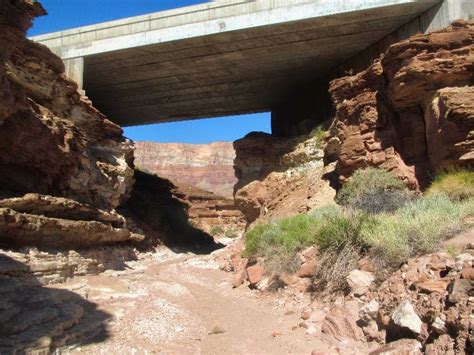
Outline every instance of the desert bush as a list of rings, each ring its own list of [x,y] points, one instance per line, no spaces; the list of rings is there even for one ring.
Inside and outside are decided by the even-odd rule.
[[[289,272],[296,270],[300,263],[298,252],[309,246],[317,246],[320,252],[317,277],[320,288],[326,290],[345,289],[347,275],[356,265],[358,258],[368,254],[378,266],[396,267],[411,257],[440,250],[443,241],[462,229],[464,217],[474,214],[474,200],[452,201],[443,193],[414,200],[392,213],[369,214],[359,210],[330,207],[315,210],[308,215],[298,215],[273,222],[256,226],[246,234],[246,256],[264,256],[270,271]]]
[[[237,232],[231,229],[227,230],[226,229],[224,236],[228,238],[237,238],[238,236]]]
[[[341,189],[336,196],[336,202],[344,206],[361,210],[370,213],[392,212],[403,206],[413,199],[414,195],[406,187],[403,182],[384,169],[374,168],[358,169],[346,184]]]
[[[224,232],[223,228],[219,225],[213,225],[210,230],[209,233],[213,236],[222,235]]]
[[[310,136],[316,138],[318,142],[318,147],[320,147],[322,146],[324,141],[327,136],[327,132],[321,127],[323,126],[318,126],[311,130]]]
[[[450,199],[458,201],[474,198],[474,172],[463,169],[449,169],[438,174],[427,191],[427,195],[431,195],[439,193],[445,193]]]
[[[372,256],[388,264],[396,265],[405,261],[410,257],[435,251],[441,248],[441,242],[462,229],[463,219],[467,214],[472,213],[472,203],[459,203],[451,201],[444,193],[421,198],[410,203],[393,214],[381,214],[376,216],[375,222],[363,232],[364,239],[369,246]]]
[[[308,246],[317,245],[321,251],[335,254],[349,247],[359,251],[365,249],[365,243],[360,239],[364,224],[370,222],[371,218],[362,213],[351,211],[343,211],[331,206],[315,210],[309,215],[297,215],[271,223],[258,225],[247,233],[245,241],[246,245],[245,256],[264,256],[267,264],[271,265],[272,271],[291,271],[300,264],[297,253]]]
[[[268,254],[288,254],[295,253],[304,246],[309,244],[313,229],[316,227],[317,220],[310,216],[302,214],[290,217],[274,222],[264,224],[260,224],[255,227],[246,234],[245,245],[246,245],[245,252],[246,256],[268,256]]]

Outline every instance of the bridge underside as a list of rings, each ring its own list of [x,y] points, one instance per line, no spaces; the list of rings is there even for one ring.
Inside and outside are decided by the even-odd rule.
[[[124,126],[269,111],[278,112],[278,121],[286,120],[287,112],[295,113],[294,105],[300,106],[298,96],[305,96],[304,103],[322,101],[319,96],[327,96],[327,90],[320,88],[311,93],[304,89],[306,85],[326,76],[332,69],[440,3],[441,0],[221,0],[206,4],[106,23],[35,37],[32,39],[47,45],[65,61],[67,73],[78,82],[96,107],[117,123]],[[306,111],[300,114],[299,120],[305,120]],[[286,104],[291,100],[291,111]]]
[[[322,17],[307,20],[188,39],[92,55],[84,57],[84,88],[96,107],[117,123],[125,126],[151,123],[269,111],[287,97],[294,89],[321,76],[336,65],[382,38],[432,6],[432,2],[420,2]]]

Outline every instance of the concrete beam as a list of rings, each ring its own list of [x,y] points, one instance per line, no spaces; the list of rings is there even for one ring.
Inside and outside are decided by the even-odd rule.
[[[334,67],[370,46],[440,2],[442,0],[219,0],[205,4],[126,19],[35,37],[33,39],[47,45],[65,60],[69,75],[79,82],[95,105],[112,120],[123,125],[131,125],[234,114],[268,111],[286,101],[296,89],[323,76]]]

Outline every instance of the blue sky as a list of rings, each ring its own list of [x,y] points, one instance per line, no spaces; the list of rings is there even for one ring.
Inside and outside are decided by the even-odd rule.
[[[33,28],[29,31],[28,35],[36,35],[68,29],[107,21],[150,13],[180,7],[207,2],[206,0],[39,0],[48,12],[48,16],[41,17],[35,20]],[[259,131],[270,132],[270,117],[269,113],[246,115],[158,124],[125,128],[125,135],[134,140],[145,140],[163,142],[206,143],[214,141],[232,141],[240,138],[252,131]]]

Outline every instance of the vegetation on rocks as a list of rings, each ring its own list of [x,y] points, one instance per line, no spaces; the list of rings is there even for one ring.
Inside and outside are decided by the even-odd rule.
[[[430,194],[430,195],[443,192],[448,195],[450,199],[457,200],[465,200],[474,198],[474,172],[463,169],[448,169],[437,176],[426,193]]]
[[[369,213],[392,212],[403,206],[413,198],[413,194],[407,190],[403,182],[384,169],[368,167],[369,168],[357,170],[351,178],[351,180],[343,186],[336,196],[336,202],[344,206],[360,209]]]
[[[423,197],[416,198],[404,187],[402,183],[388,173],[377,169],[365,169],[356,173],[351,181],[343,188],[338,196],[338,201],[344,205],[340,207],[330,206],[314,210],[308,214],[298,215],[269,223],[258,225],[246,234],[246,256],[264,257],[270,271],[279,271],[290,272],[298,267],[298,252],[310,246],[317,246],[320,252],[318,278],[325,289],[332,288],[343,288],[347,274],[352,270],[362,256],[367,256],[379,265],[390,267],[396,267],[411,257],[440,250],[442,241],[463,229],[463,220],[466,216],[474,214],[474,200],[470,198],[452,198],[440,189]],[[373,203],[383,202],[391,208],[369,208],[376,192],[382,196]],[[402,201],[399,196],[408,196]]]

